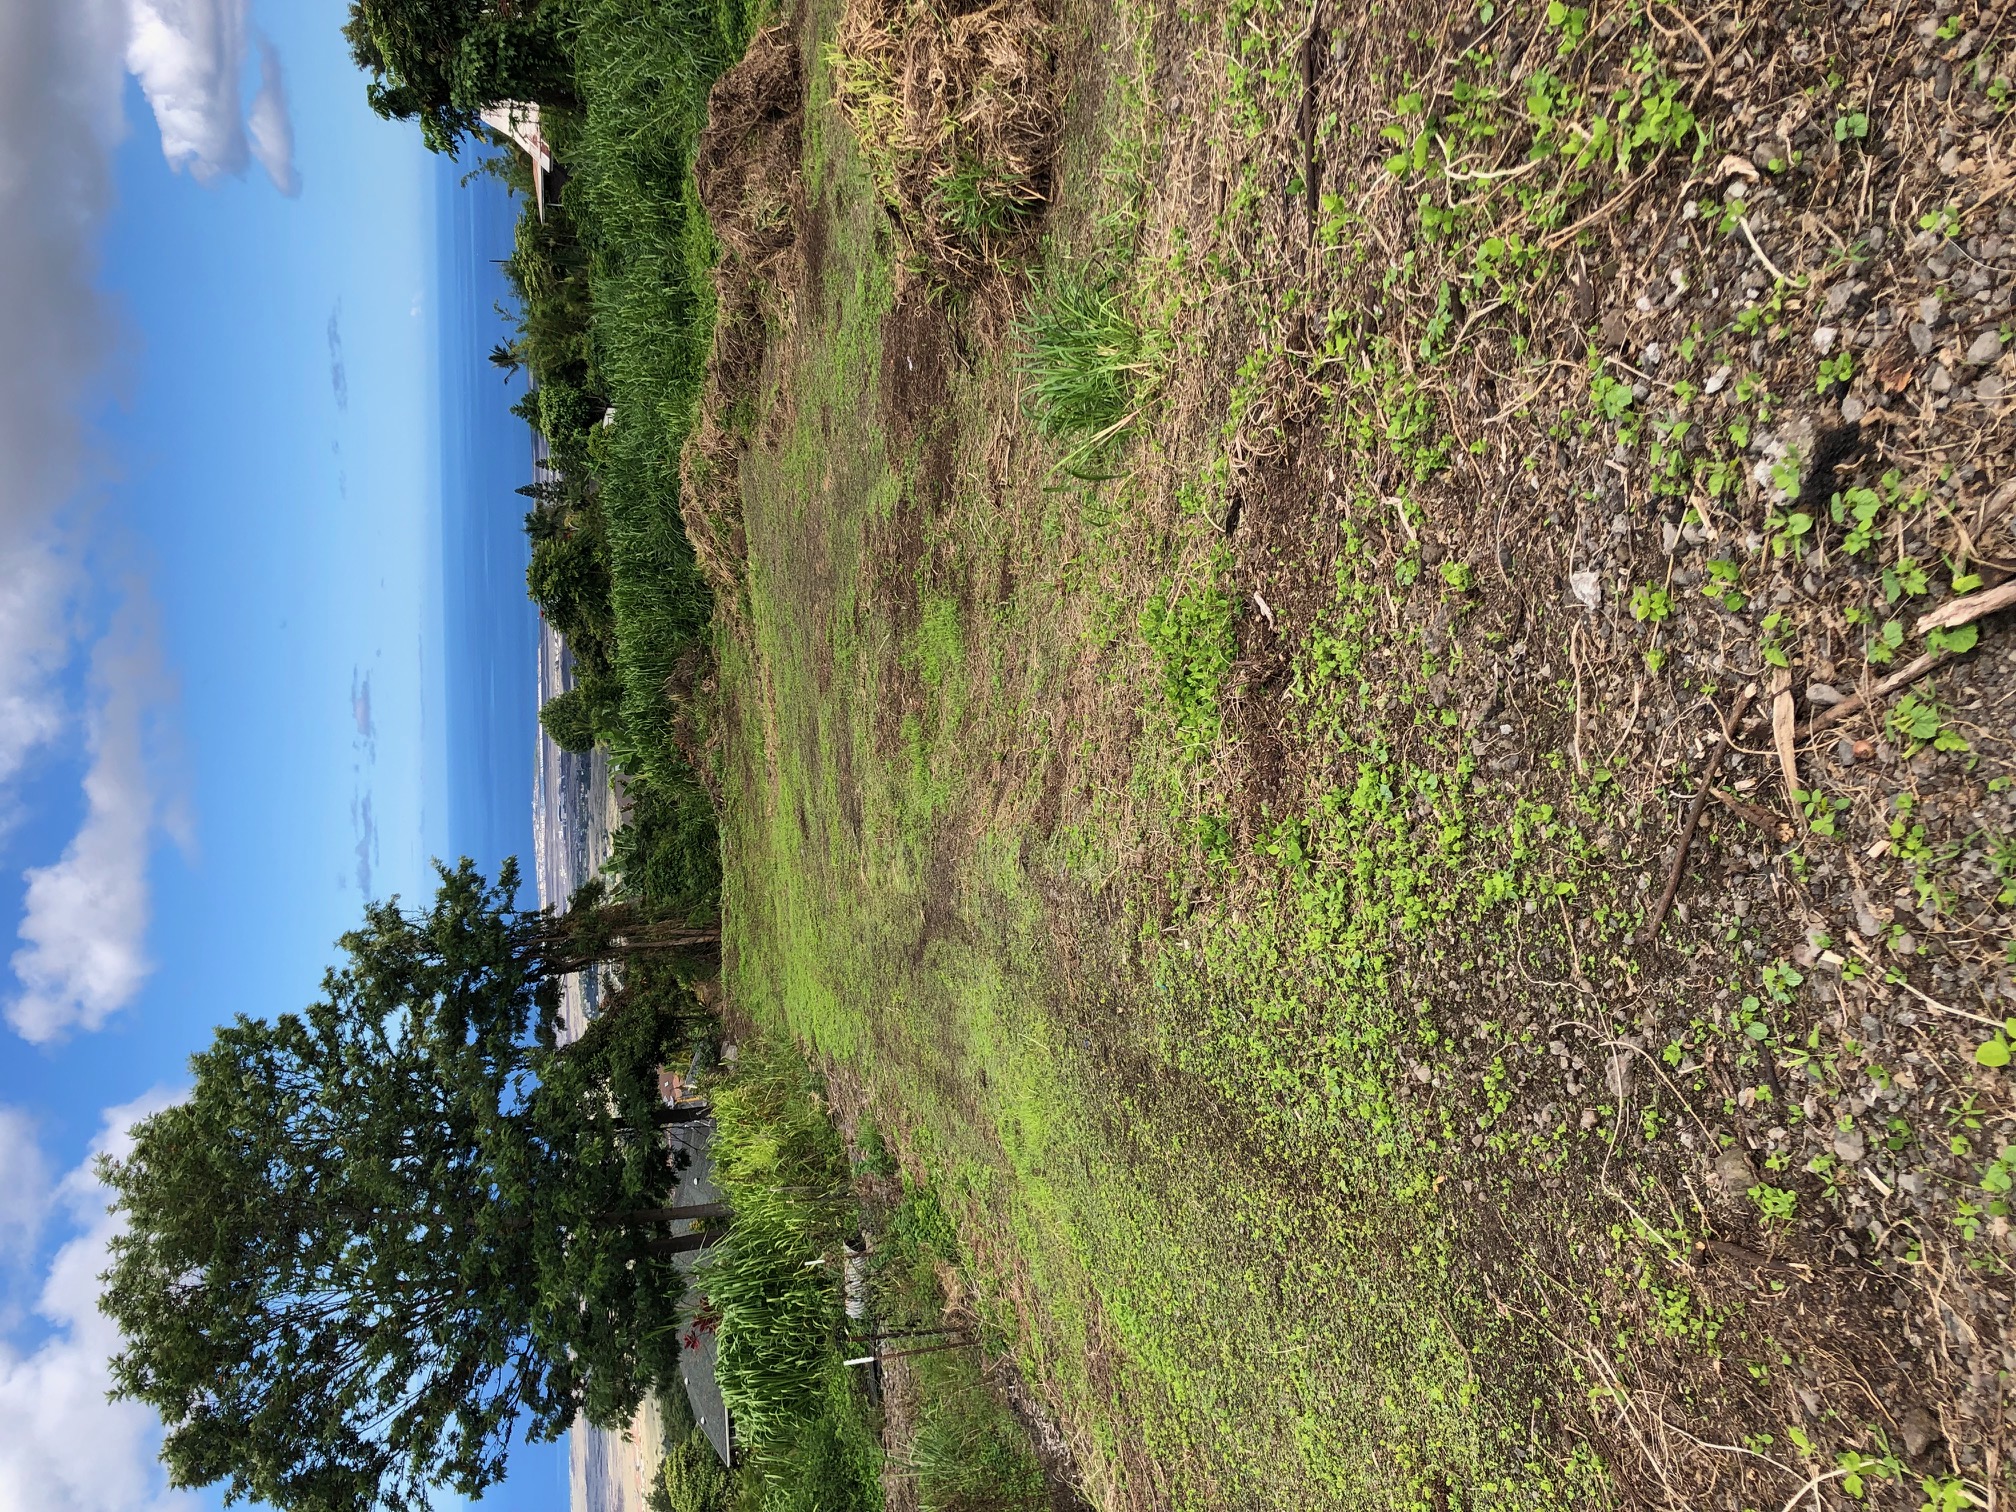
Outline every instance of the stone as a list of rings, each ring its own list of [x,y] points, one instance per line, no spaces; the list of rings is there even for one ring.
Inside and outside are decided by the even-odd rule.
[[[1719,393],[1726,385],[1732,373],[1732,369],[1725,365],[1717,368],[1707,379],[1704,384],[1704,393],[1711,395]]]
[[[1923,322],[1913,322],[1907,328],[1907,334],[1914,348],[1920,356],[1929,355],[1933,349],[1935,340],[1931,327]]]
[[[1580,570],[1569,574],[1569,594],[1572,602],[1592,611],[1600,608],[1601,598],[1600,578],[1593,570]]]
[[[1846,312],[1855,299],[1857,289],[1853,282],[1844,280],[1837,282],[1828,288],[1825,297],[1825,312],[1830,317],[1837,318]]]
[[[1825,355],[1832,351],[1837,341],[1839,333],[1836,327],[1824,325],[1815,329],[1812,336],[1812,344],[1816,352]]]
[[[1808,704],[1816,708],[1827,708],[1842,702],[1845,695],[1838,689],[1828,683],[1820,681],[1811,681],[1806,685],[1805,694]]]
[[[1661,526],[1662,551],[1669,556],[1676,551],[1681,539],[1681,528],[1677,522],[1662,519]]]
[[[1966,356],[1969,363],[1979,366],[1992,363],[1999,359],[2002,351],[2002,340],[1999,330],[1992,329],[1981,332],[1968,347]]]
[[[1979,380],[1974,386],[1973,392],[1976,401],[1984,405],[1994,405],[2000,402],[2007,390],[2003,379],[1997,375],[1991,374]]]
[[[1942,304],[1936,296],[1928,296],[1921,299],[1918,304],[1919,321],[1929,328],[1936,327],[1939,323],[1942,316]]]
[[[1953,388],[1953,378],[1943,364],[1935,363],[1931,367],[1928,379],[1928,386],[1934,394],[1946,394]]]
[[[1722,1151],[1715,1161],[1713,1167],[1713,1176],[1717,1183],[1730,1192],[1745,1192],[1755,1182],[1747,1158],[1739,1148],[1732,1147]]]
[[[1845,736],[1836,742],[1833,752],[1833,760],[1838,767],[1847,768],[1854,766],[1856,761],[1854,743],[1851,738]]]
[[[1840,408],[1844,423],[1853,424],[1859,422],[1867,412],[1867,407],[1861,399],[1851,396],[1843,399]]]
[[[1859,1130],[1851,1129],[1837,1131],[1832,1142],[1834,1153],[1842,1161],[1852,1163],[1861,1161],[1866,1156],[1866,1146],[1864,1136]]]
[[[1907,1454],[1914,1459],[1921,1457],[1934,1445],[1942,1441],[1944,1436],[1937,1423],[1923,1407],[1914,1405],[1903,1413],[1899,1424]]]
[[[1918,1198],[1924,1195],[1928,1187],[1927,1177],[1921,1172],[1909,1172],[1898,1176],[1895,1185],[1898,1192],[1907,1197]]]

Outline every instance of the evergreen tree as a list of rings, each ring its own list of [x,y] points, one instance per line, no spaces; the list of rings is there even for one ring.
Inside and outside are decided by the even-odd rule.
[[[409,916],[394,901],[370,905],[314,1005],[270,1022],[241,1017],[195,1058],[192,1096],[139,1124],[130,1156],[103,1167],[124,1219],[102,1303],[125,1337],[113,1370],[117,1393],[152,1404],[168,1428],[162,1455],[177,1486],[213,1485],[294,1512],[423,1512],[431,1485],[473,1496],[502,1476],[514,1424],[529,1438],[556,1438],[579,1414],[604,1425],[627,1421],[646,1392],[675,1374],[682,1279],[674,1255],[705,1236],[664,1236],[664,1221],[719,1213],[666,1207],[674,1177],[658,1129],[667,1118],[654,1083],[673,1012],[668,995],[624,996],[573,1046],[555,1045],[557,978],[604,962],[711,964],[719,933],[653,918],[592,888],[567,915],[518,912],[514,863],[489,885],[466,859],[442,877],[432,909]]]

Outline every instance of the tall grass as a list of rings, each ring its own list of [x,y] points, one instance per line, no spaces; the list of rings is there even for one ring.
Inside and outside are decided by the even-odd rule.
[[[580,0],[572,43],[582,115],[563,151],[572,173],[565,200],[583,228],[592,261],[594,365],[615,411],[614,424],[594,439],[608,536],[624,720],[635,760],[647,776],[670,789],[691,786],[691,774],[673,738],[666,683],[682,650],[707,636],[713,602],[680,523],[678,456],[694,423],[712,337],[714,240],[694,189],[692,167],[709,89],[719,74],[740,57],[753,30],[755,0]]]
[[[1053,274],[1046,289],[1034,300],[1022,332],[1029,351],[1023,365],[1025,402],[1042,435],[1071,444],[1060,467],[1081,474],[1107,458],[1139,418],[1139,398],[1152,371],[1142,330],[1108,277],[1086,268],[1063,268]]]
[[[818,1412],[841,1318],[838,1271],[832,1253],[852,1219],[846,1158],[837,1134],[821,1112],[816,1087],[802,1061],[788,1050],[751,1046],[735,1078],[715,1095],[716,1132],[712,1148],[716,1178],[735,1207],[731,1236],[708,1258],[699,1283],[720,1321],[718,1378],[737,1431],[751,1446],[782,1444]]]

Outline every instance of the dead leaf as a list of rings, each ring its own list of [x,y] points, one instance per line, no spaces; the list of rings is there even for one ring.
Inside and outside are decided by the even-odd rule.
[[[1789,669],[1779,668],[1774,679],[1772,713],[1773,737],[1779,760],[1788,801],[1795,816],[1800,812],[1798,793],[1800,786],[1797,767],[1795,738],[1796,706],[1791,689],[1791,674]]]
[[[1901,393],[1911,382],[1916,373],[1918,364],[1915,353],[1908,342],[1894,339],[1878,353],[1874,366],[1876,381],[1885,392],[1893,394]]]

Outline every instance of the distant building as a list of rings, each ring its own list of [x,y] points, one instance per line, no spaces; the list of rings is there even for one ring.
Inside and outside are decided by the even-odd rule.
[[[531,164],[537,212],[543,224],[545,216],[547,179],[558,172],[556,160],[542,133],[539,105],[532,103],[505,102],[482,112],[480,118],[485,125],[525,153]]]

